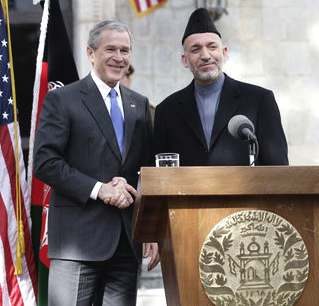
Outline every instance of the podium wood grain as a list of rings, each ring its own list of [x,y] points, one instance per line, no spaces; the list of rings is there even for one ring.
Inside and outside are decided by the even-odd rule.
[[[225,217],[237,211],[253,209],[259,209],[271,211],[283,217],[295,227],[301,235],[307,247],[309,257],[310,269],[308,280],[302,296],[295,305],[302,306],[319,305],[319,263],[319,167],[183,167],[179,168],[142,168],[139,187],[139,198],[135,207],[134,215],[133,234],[136,240],[145,242],[158,241],[160,246],[160,253],[166,297],[168,306],[204,306],[213,305],[208,299],[200,282],[199,273],[199,256],[202,244],[213,226]]]

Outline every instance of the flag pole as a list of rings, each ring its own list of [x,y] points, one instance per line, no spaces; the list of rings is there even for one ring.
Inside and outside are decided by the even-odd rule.
[[[9,11],[8,0],[2,1],[5,14],[6,23],[7,27],[8,45],[9,64],[10,66],[11,87],[13,102],[14,128],[14,154],[16,167],[15,168],[15,182],[16,204],[17,232],[16,251],[15,274],[19,275],[23,274],[23,270],[22,259],[25,253],[24,229],[22,217],[22,206],[20,188],[20,171],[19,136],[17,116],[17,112],[16,93],[15,86],[14,69],[12,51],[10,24]]]
[[[34,84],[33,93],[33,100],[31,120],[31,126],[29,142],[28,170],[27,180],[28,184],[28,189],[31,198],[32,185],[33,167],[33,153],[35,133],[37,120],[38,105],[40,89],[42,66],[43,54],[44,56],[45,43],[47,32],[49,13],[50,0],[45,0],[42,17],[40,29],[40,34],[36,64],[35,80]]]

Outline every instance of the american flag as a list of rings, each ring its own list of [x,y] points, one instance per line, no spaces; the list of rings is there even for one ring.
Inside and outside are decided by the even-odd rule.
[[[157,8],[161,7],[163,5],[168,1],[166,0],[130,0],[130,2],[135,12],[138,16],[144,16],[152,12]]]
[[[36,305],[36,277],[30,233],[30,200],[25,177],[26,177],[21,146],[18,124],[16,120],[16,109],[12,59],[9,28],[7,23],[8,17],[8,0],[1,0],[0,15],[0,130],[0,306],[31,306]]]

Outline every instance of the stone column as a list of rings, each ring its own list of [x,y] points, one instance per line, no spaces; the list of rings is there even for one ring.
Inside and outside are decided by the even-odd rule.
[[[93,0],[89,1],[85,0],[73,0],[73,7],[74,17],[73,21],[74,37],[73,50],[76,63],[80,78],[86,75],[90,70],[90,64],[87,58],[86,51],[86,45],[88,34],[90,30],[96,22],[106,19],[113,19],[115,15],[115,0]]]

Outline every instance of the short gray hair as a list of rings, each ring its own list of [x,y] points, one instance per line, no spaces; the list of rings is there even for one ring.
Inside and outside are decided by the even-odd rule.
[[[130,45],[132,49],[132,35],[127,25],[119,21],[109,20],[105,20],[98,23],[93,27],[89,33],[89,35],[87,43],[88,47],[93,48],[91,49],[96,50],[99,46],[101,35],[102,32],[106,30],[115,30],[119,32],[127,32],[129,36],[130,40]]]

